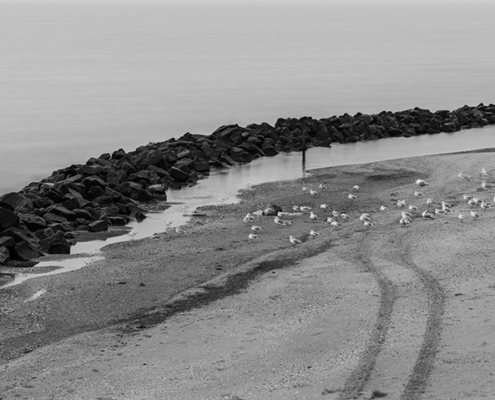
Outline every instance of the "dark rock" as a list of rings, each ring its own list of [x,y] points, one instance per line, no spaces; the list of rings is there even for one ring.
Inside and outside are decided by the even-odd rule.
[[[19,226],[20,220],[18,216],[12,211],[6,208],[0,207],[0,232],[10,228],[13,227],[17,227]]]
[[[74,209],[73,211],[76,217],[88,220],[90,220],[94,219],[93,215],[88,211],[84,209]]]
[[[9,248],[15,246],[15,241],[12,237],[8,236],[0,236],[0,246],[8,247]]]
[[[0,243],[0,265],[5,265],[10,259],[10,253],[7,247],[3,246]]]
[[[69,210],[61,205],[57,204],[55,205],[51,206],[46,209],[46,213],[51,213],[62,216],[63,217],[68,220],[72,220],[76,218],[74,212]]]
[[[282,211],[282,208],[274,204],[271,203],[267,205],[263,211],[263,215],[266,216],[275,216],[280,212]]]
[[[107,185],[107,183],[97,176],[89,176],[85,178],[84,178],[82,182],[86,189],[86,191],[89,191],[93,186],[97,186],[102,188],[104,189]]]
[[[124,226],[126,225],[128,221],[122,217],[116,216],[112,216],[108,218],[109,222],[112,226]]]
[[[90,233],[91,232],[102,232],[107,230],[108,228],[108,224],[106,221],[102,220],[98,220],[93,222],[88,225]]]
[[[59,223],[68,222],[66,218],[60,215],[54,213],[50,213],[50,212],[43,215],[43,219],[48,223]]]
[[[106,188],[104,188],[100,186],[92,186],[88,191],[86,195],[86,199],[91,200],[93,200],[97,198],[98,197],[107,195],[106,194]]]
[[[33,214],[29,214],[19,213],[19,217],[21,222],[31,231],[34,232],[40,229],[42,229],[46,228],[47,224],[45,220],[41,217]]]
[[[25,261],[42,256],[44,254],[35,247],[35,246],[28,242],[24,241],[19,241],[15,246],[11,252],[11,257],[14,259]]]
[[[16,192],[11,192],[0,196],[0,207],[7,208],[14,212],[19,212],[23,207],[29,203],[28,198],[21,194]]]
[[[198,172],[202,173],[206,173],[210,171],[210,165],[205,161],[196,161],[195,164],[195,170]]]
[[[156,184],[148,186],[147,190],[153,194],[156,194],[163,195],[166,193],[167,187],[166,185],[162,184]]]
[[[49,199],[52,203],[60,203],[64,201],[65,199],[64,195],[59,191],[56,189],[54,187],[42,190],[41,194],[44,198]]]
[[[170,173],[172,177],[176,180],[180,182],[186,182],[189,177],[189,174],[178,168],[174,166],[174,167],[171,168]]]
[[[70,254],[70,250],[71,246],[64,236],[64,232],[59,231],[54,235],[45,239],[41,240],[39,244],[41,249],[46,253],[51,254]]]

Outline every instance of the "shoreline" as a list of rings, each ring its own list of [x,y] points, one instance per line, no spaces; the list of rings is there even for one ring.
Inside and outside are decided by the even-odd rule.
[[[298,264],[321,254],[334,253],[358,265],[377,265],[376,256],[400,262],[402,266],[415,265],[438,281],[445,292],[445,312],[433,303],[437,321],[463,316],[449,311],[464,299],[456,295],[455,286],[464,285],[463,293],[472,293],[467,284],[449,275],[447,258],[453,258],[451,244],[463,239],[463,230],[490,238],[491,211],[485,212],[480,220],[460,222],[456,217],[444,216],[430,222],[416,217],[411,227],[403,228],[398,225],[399,210],[393,209],[395,201],[403,197],[413,204],[420,201],[413,196],[417,177],[431,182],[424,190],[438,200],[444,199],[463,212],[469,209],[462,200],[461,193],[468,190],[478,196],[493,195],[493,191],[482,190],[475,172],[486,166],[489,172],[495,172],[490,156],[493,148],[482,151],[410,158],[358,165],[315,170],[303,182],[312,187],[324,180],[331,188],[317,198],[301,192],[301,179],[259,185],[241,193],[242,201],[238,204],[206,207],[202,210],[207,216],[190,221],[181,233],[162,233],[156,238],[109,245],[104,250],[105,260],[65,276],[46,277],[0,293],[7,323],[1,329],[2,374],[8,375],[30,358],[56,347],[82,334],[97,339],[99,332],[111,342],[116,339],[132,342],[134,337],[159,328],[171,318],[213,307],[219,302],[233,300],[247,291],[256,282],[264,282],[273,271],[277,274],[296,268]],[[292,225],[285,227],[274,225],[270,217],[260,217],[258,223],[263,225],[262,240],[248,241],[249,226],[242,223],[242,217],[273,202],[289,212],[294,204],[318,206],[323,201],[354,216],[352,222],[342,222],[342,227],[333,230],[326,222],[294,218]],[[408,391],[415,385],[425,388],[432,384],[430,378],[439,368],[434,358],[439,346],[438,340],[450,336],[434,325],[427,341],[434,347],[424,347],[430,363],[426,369],[419,365]],[[368,229],[355,219],[364,211],[374,214],[376,226]],[[361,186],[357,201],[351,201],[346,197],[355,183]],[[291,246],[287,239],[291,233],[305,242],[300,246]],[[474,176],[471,182],[458,178],[456,168]],[[353,253],[359,243],[367,243],[370,253]],[[477,239],[468,241],[470,255],[481,246]],[[322,234],[316,239],[309,239],[309,229],[317,229]],[[36,300],[25,302],[42,289],[47,291]],[[388,205],[391,211],[382,214],[377,211],[382,204]],[[356,375],[365,376],[367,367],[356,367]],[[344,390],[351,394],[357,387],[351,385]],[[425,250],[416,254],[415,245]],[[469,273],[456,268],[457,274]],[[25,315],[32,315],[31,320],[25,321]],[[329,214],[318,209],[320,216]],[[371,351],[367,357],[378,357]],[[492,351],[491,343],[485,350]],[[467,352],[472,350],[468,347],[462,347]]]

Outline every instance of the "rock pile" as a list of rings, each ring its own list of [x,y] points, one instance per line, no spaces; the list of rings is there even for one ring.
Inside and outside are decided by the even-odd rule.
[[[211,167],[227,168],[237,163],[247,163],[259,157],[276,155],[281,152],[299,151],[314,146],[330,147],[332,143],[346,143],[392,137],[407,137],[481,127],[495,122],[495,105],[480,105],[475,107],[465,106],[454,111],[442,110],[434,112],[419,108],[397,112],[384,111],[378,114],[369,115],[358,113],[353,116],[346,114],[317,120],[310,117],[278,119],[274,126],[264,123],[241,127],[237,125],[222,126],[208,136],[187,133],[177,140],[172,139],[159,143],[151,143],[128,153],[121,149],[109,154],[104,154],[97,158],[91,158],[83,165],[74,165],[53,172],[51,176],[39,182],[32,183],[17,193],[9,193],[0,197],[0,265],[13,260],[29,260],[44,254],[68,254],[78,231],[98,232],[107,230],[110,225],[126,225],[132,218],[141,219],[146,217],[142,205],[156,199],[166,200],[166,190],[192,184],[209,173]]]

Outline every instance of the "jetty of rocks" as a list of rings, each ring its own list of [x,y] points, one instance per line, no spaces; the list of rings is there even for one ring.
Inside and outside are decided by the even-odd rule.
[[[53,172],[51,176],[39,182],[33,182],[18,192],[8,193],[0,197],[0,265],[10,265],[14,266],[45,254],[69,254],[79,232],[104,232],[111,226],[124,226],[132,219],[146,218],[144,205],[154,201],[166,201],[166,190],[195,184],[198,180],[208,175],[211,167],[228,168],[237,163],[248,163],[259,157],[274,156],[282,152],[300,151],[315,146],[330,147],[332,143],[347,143],[393,137],[406,137],[444,132],[452,132],[495,124],[495,104],[473,106],[464,106],[454,111],[440,110],[434,112],[419,108],[396,112],[384,111],[377,114],[362,114],[334,116],[317,120],[310,117],[278,119],[273,127],[269,123],[253,124],[243,127],[236,125],[221,126],[209,136],[187,133],[177,140],[173,138],[159,143],[150,143],[129,153],[122,149],[90,159],[84,164],[73,165]]]

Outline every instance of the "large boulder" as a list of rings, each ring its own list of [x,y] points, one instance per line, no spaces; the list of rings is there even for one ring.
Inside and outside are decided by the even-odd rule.
[[[98,220],[93,222],[88,225],[90,233],[91,232],[102,232],[107,230],[108,228],[108,222],[103,220]]]
[[[35,247],[35,246],[30,243],[25,241],[17,242],[11,253],[11,257],[14,259],[25,261],[42,256],[44,254]]]
[[[17,212],[21,210],[25,206],[29,203],[29,199],[23,195],[19,193],[15,192],[11,192],[4,195],[0,196],[0,207],[8,208],[12,211]]]
[[[180,182],[185,182],[188,180],[189,176],[189,174],[181,169],[174,166],[174,167],[171,168],[170,173],[173,178],[177,181]]]
[[[42,251],[49,254],[70,254],[70,250],[71,246],[64,236],[64,231],[57,231],[54,235],[42,240],[40,240],[39,244]]]
[[[0,232],[1,232],[12,227],[18,227],[19,225],[20,220],[18,216],[12,211],[6,208],[2,207],[0,207]]]

